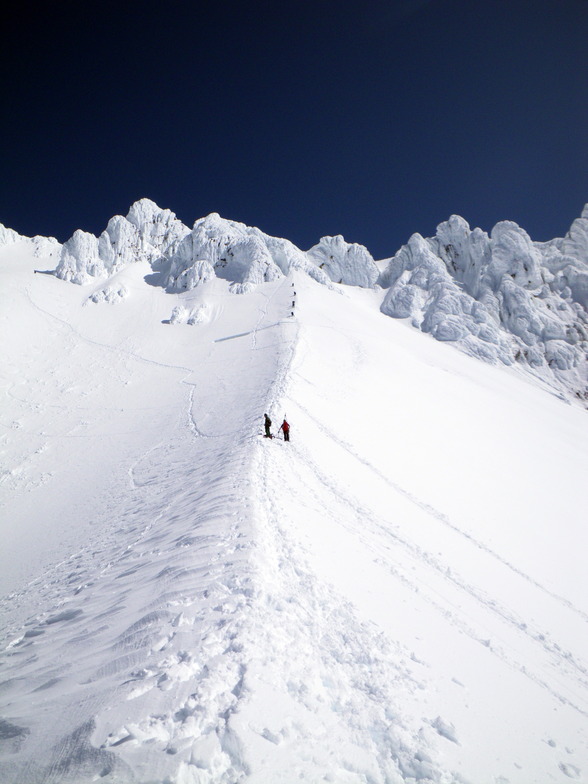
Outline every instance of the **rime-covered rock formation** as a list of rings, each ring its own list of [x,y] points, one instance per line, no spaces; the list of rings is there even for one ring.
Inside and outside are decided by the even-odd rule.
[[[168,253],[172,252],[181,239],[190,231],[170,210],[160,208],[147,198],[134,203],[126,217],[114,216],[109,222],[104,232],[97,238],[92,234],[79,230],[63,245],[60,260],[55,273],[60,278],[79,284],[89,283],[93,278],[105,278],[112,275],[130,263],[145,260],[154,265]]]
[[[2,224],[0,224],[0,246],[11,244],[15,242],[19,241],[24,238],[14,230],[7,228]]]
[[[368,288],[374,287],[378,281],[379,270],[372,256],[364,246],[356,243],[347,243],[341,235],[324,237],[313,247],[308,251],[308,255],[329,277],[334,282]]]
[[[36,257],[47,256],[54,257],[60,250],[61,246],[56,238],[37,235],[33,237],[28,237],[20,234],[14,230],[5,227],[4,225],[0,224],[0,247],[17,243],[24,242],[33,246],[33,252]]]
[[[329,282],[325,274],[313,264],[306,254],[288,240],[272,237],[253,227],[221,218],[216,212],[196,221],[191,232],[185,236],[169,259],[169,269],[164,284],[169,291],[184,291],[193,287],[212,274],[231,281],[231,290],[237,293],[245,293],[261,283],[274,280],[294,269],[302,270],[318,281],[325,284]]]
[[[398,318],[409,318],[414,326],[441,340],[454,342],[465,351],[482,359],[510,364],[517,361],[531,369],[547,368],[582,396],[586,396],[588,337],[588,211],[585,207],[582,217],[575,221],[567,237],[544,243],[534,243],[522,228],[509,220],[498,223],[489,236],[479,229],[471,230],[465,219],[455,216],[438,226],[435,237],[427,239],[415,233],[390,261],[378,282],[387,289],[381,308],[385,314]]]
[[[269,236],[256,228],[222,218],[215,212],[196,221],[191,230],[179,221],[171,211],[161,209],[149,199],[142,199],[132,206],[126,218],[119,216],[112,217],[100,238],[79,229],[63,246],[56,274],[60,278],[79,284],[86,284],[95,279],[108,278],[129,264],[138,261],[147,261],[153,268],[161,271],[164,288],[171,292],[187,291],[215,276],[231,281],[231,290],[236,293],[245,293],[261,283],[274,280],[293,269],[302,270],[321,283],[328,285],[330,281],[309,256],[288,240]]]
[[[385,289],[381,309],[386,315],[409,320],[414,327],[486,361],[518,366],[560,389],[570,390],[580,398],[588,398],[588,204],[565,237],[535,243],[521,227],[510,221],[499,222],[489,234],[455,215],[439,225],[432,239],[416,234],[389,260],[383,273],[365,246],[346,243],[342,236],[324,237],[306,253],[287,240],[273,237],[245,224],[221,218],[216,212],[197,220],[191,230],[177,219],[174,213],[145,198],[133,204],[126,217],[114,216],[100,237],[79,230],[61,247],[56,240],[34,238],[35,242],[53,242],[60,256],[55,275],[80,285],[104,279],[104,289],[93,292],[90,301],[114,303],[123,300],[129,292],[112,276],[133,262],[144,261],[159,273],[159,282],[169,293],[187,292],[216,277],[229,281],[231,291],[239,295],[298,269],[327,287],[339,284]],[[174,311],[173,323],[199,323],[204,316],[180,308]],[[0,245],[27,239],[0,225]]]

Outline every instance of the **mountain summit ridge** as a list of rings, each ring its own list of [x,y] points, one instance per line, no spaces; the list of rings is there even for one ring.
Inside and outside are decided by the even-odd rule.
[[[191,230],[171,212],[145,197],[134,203],[126,216],[114,216],[99,237],[79,229],[61,246],[55,276],[78,285],[107,281],[127,266],[140,260],[148,263],[157,275],[157,283],[171,293],[189,292],[214,276],[230,281],[232,293],[243,294],[298,269],[325,286],[337,284],[384,289],[381,312],[394,318],[407,319],[412,326],[487,362],[516,366],[581,402],[588,399],[588,203],[564,237],[536,243],[521,226],[511,221],[500,221],[489,234],[478,227],[472,230],[465,219],[455,214],[438,226],[434,237],[426,238],[417,232],[391,257],[377,263],[364,245],[347,243],[341,235],[323,238],[306,252],[288,240],[271,236],[258,229],[213,213],[196,220]],[[93,301],[115,302],[124,299],[124,292],[113,293],[107,283],[102,291],[93,293]],[[14,231],[0,227],[0,245],[21,240]]]

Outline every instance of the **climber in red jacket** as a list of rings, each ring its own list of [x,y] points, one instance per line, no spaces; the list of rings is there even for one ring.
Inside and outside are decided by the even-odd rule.
[[[288,422],[287,422],[285,418],[279,429],[283,431],[284,441],[289,441],[289,431],[290,427]]]

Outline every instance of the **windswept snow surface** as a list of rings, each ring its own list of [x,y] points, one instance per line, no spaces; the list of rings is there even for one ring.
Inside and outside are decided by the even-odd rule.
[[[381,291],[323,286],[296,270],[235,297],[227,280],[211,277],[185,293],[164,293],[147,262],[129,264],[104,281],[78,286],[32,270],[54,268],[56,259],[36,257],[32,242],[15,239],[0,250],[1,439],[0,781],[15,784],[110,782],[152,784],[334,782],[344,784],[535,784],[588,780],[588,595],[585,499],[588,435],[586,412],[532,385],[520,370],[483,364],[379,312]],[[265,410],[277,429],[285,413],[291,424],[291,443],[261,438]]]

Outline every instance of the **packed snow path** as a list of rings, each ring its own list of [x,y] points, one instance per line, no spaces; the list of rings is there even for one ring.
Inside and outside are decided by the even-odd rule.
[[[0,705],[0,779],[9,782],[251,782],[434,782],[522,784],[585,780],[588,769],[588,618],[581,502],[587,465],[585,414],[530,386],[513,373],[479,364],[379,314],[371,292],[331,292],[303,278],[283,278],[236,298],[220,280],[172,300],[206,317],[196,325],[170,323],[170,297],[144,283],[142,264],[123,272],[130,298],[120,306],[86,303],[90,292],[32,272],[25,256],[15,261],[3,307],[28,341],[12,340],[5,375],[3,512],[13,525],[4,531],[13,563],[4,576]],[[292,425],[291,443],[260,438],[266,409],[277,427],[286,412]]]

